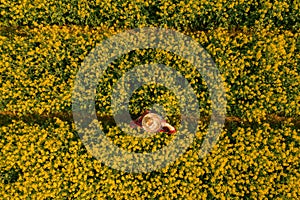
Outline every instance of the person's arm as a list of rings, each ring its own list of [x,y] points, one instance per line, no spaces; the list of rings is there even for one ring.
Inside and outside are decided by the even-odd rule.
[[[164,120],[165,121],[162,121],[163,132],[164,131],[168,133],[168,134],[172,134],[176,133],[176,129],[171,125]]]

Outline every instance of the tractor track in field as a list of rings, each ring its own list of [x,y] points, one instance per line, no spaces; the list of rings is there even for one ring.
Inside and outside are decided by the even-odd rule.
[[[1,126],[9,123],[13,120],[21,120],[25,122],[32,122],[41,123],[45,122],[50,119],[57,118],[72,123],[73,121],[73,117],[72,112],[58,112],[46,114],[30,113],[32,114],[20,114],[9,111],[0,111],[0,124]],[[272,115],[267,115],[265,119],[260,119],[260,123],[267,123],[275,125],[282,123],[292,123],[296,129],[300,129],[300,118],[287,117],[275,115],[276,114],[270,114]],[[246,119],[240,117],[232,116],[226,116],[225,121],[225,128],[233,123],[240,124],[247,126],[251,126],[251,124],[255,123],[259,123],[259,121],[250,121]],[[98,120],[107,125],[110,124],[115,124],[114,117],[109,115],[101,116],[97,115]],[[200,121],[205,123],[209,123],[210,117],[204,116],[200,117]],[[180,116],[183,118],[186,116]]]

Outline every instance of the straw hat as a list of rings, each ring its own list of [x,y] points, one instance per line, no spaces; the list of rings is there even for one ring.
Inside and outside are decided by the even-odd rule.
[[[162,128],[162,121],[163,121],[162,117],[154,113],[149,113],[145,115],[142,120],[142,126],[144,129],[145,130],[149,132],[159,132]]]

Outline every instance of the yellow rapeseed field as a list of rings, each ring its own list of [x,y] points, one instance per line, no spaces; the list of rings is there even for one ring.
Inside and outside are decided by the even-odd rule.
[[[300,195],[300,66],[300,39],[300,1],[285,0],[265,1],[195,1],[140,1],[60,0],[56,1],[44,0],[20,0],[16,1],[0,0],[0,199],[297,199]],[[98,82],[95,98],[95,106],[99,125],[113,144],[126,151],[142,153],[154,152],[172,143],[176,136],[159,133],[149,138],[141,138],[126,134],[117,126],[112,116],[111,97],[114,84],[128,71],[140,65],[159,63],[166,65],[179,72],[189,82],[199,102],[199,111],[200,118],[194,139],[186,151],[173,162],[162,168],[150,172],[138,173],[129,173],[104,164],[89,152],[80,137],[72,116],[72,92],[77,74],[86,56],[102,41],[126,30],[145,27],[158,27],[178,31],[198,42],[212,57],[222,77],[225,89],[227,102],[225,123],[217,143],[207,155],[203,157],[198,153],[209,128],[209,118],[211,114],[211,101],[207,84],[202,76],[191,63],[180,56],[162,49],[144,49],[134,50],[117,58],[111,62]],[[161,84],[146,84],[134,91],[130,99],[128,109],[134,119],[156,103],[164,107],[166,119],[178,129],[181,125],[179,118],[180,114],[179,98],[170,90]]]

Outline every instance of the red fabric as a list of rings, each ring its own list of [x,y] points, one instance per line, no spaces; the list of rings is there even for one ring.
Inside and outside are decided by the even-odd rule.
[[[136,126],[142,127],[142,123],[143,117],[149,113],[151,113],[147,110],[141,115],[143,116],[141,116],[135,120],[131,121],[130,125],[131,127],[132,128],[138,127]]]

